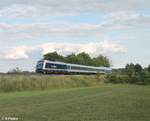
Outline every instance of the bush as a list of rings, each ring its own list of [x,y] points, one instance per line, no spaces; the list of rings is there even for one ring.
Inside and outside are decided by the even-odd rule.
[[[133,84],[134,83],[141,82],[141,80],[140,76],[133,76],[129,78],[129,83]]]
[[[117,76],[114,74],[108,74],[106,77],[108,83],[118,83],[117,80]]]
[[[150,84],[150,73],[148,72],[144,74],[144,80],[143,78],[144,83],[149,84]]]
[[[110,83],[123,83],[138,84],[143,84],[141,85],[146,84],[150,84],[150,74],[146,74],[148,75],[146,77],[145,74],[137,75],[132,75],[131,77],[127,75],[120,75],[114,74],[110,74],[106,76],[107,81],[105,82]]]

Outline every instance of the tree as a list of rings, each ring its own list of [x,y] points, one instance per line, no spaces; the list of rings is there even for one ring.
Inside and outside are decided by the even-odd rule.
[[[91,64],[92,60],[91,57],[86,53],[84,52],[80,53],[77,55],[78,64],[89,65],[93,65]]]
[[[130,78],[131,77],[132,77],[133,74],[135,74],[135,68],[134,70],[135,67],[133,63],[129,63],[131,64],[127,64],[125,68],[126,72]]]
[[[67,62],[65,63],[79,64],[93,66],[101,66],[110,67],[110,62],[108,58],[106,56],[100,55],[98,57],[92,58],[91,59],[90,55],[84,52],[80,53],[76,55],[73,53],[65,57],[61,55],[60,55],[56,52],[52,52],[54,53],[49,53],[45,54],[43,58],[47,60],[56,61]]]
[[[150,64],[148,67],[148,72],[150,72]]]
[[[66,57],[65,61],[66,60],[65,62],[69,63],[73,63],[76,64],[77,62],[77,58],[75,54],[73,53],[67,56]]]
[[[137,74],[141,74],[142,70],[143,70],[142,66],[140,64],[136,64],[134,67],[135,73]]]
[[[93,65],[97,66],[101,66],[110,67],[110,63],[109,59],[105,56],[101,55],[97,56],[99,57],[93,58]]]
[[[60,55],[56,52],[52,52],[54,53],[48,53],[44,55],[44,59],[54,61],[64,61],[66,59],[64,57]]]

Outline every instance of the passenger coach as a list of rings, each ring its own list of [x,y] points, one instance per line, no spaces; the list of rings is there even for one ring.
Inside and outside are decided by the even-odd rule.
[[[72,64],[60,62],[54,61],[44,60],[40,60],[39,62],[38,60],[36,67],[36,71],[37,73],[52,74],[89,74],[104,73],[102,74],[107,73],[111,73],[112,69],[107,67],[101,67],[89,66],[76,64]]]

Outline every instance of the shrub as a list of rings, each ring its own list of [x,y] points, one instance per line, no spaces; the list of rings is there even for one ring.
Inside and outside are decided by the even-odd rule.
[[[108,83],[118,83],[117,80],[117,76],[114,74],[108,74],[106,77]]]
[[[138,84],[150,84],[150,76],[147,75],[146,77],[144,74],[140,75],[132,75],[131,77],[127,75],[120,75],[114,74],[110,74],[106,76],[107,80],[106,82],[109,83],[123,83]]]
[[[150,73],[148,72],[146,73],[145,74],[143,79],[144,83],[149,84],[150,84]]]

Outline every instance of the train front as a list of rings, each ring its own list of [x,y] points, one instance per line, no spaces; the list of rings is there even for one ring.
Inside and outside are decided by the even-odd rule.
[[[36,67],[36,73],[43,73],[43,69],[44,61],[42,60],[40,61],[38,61]]]

